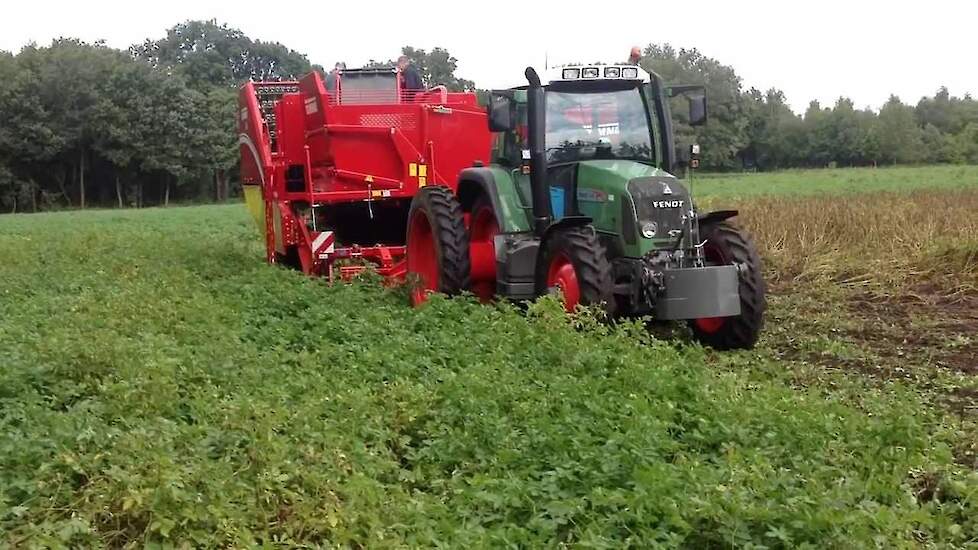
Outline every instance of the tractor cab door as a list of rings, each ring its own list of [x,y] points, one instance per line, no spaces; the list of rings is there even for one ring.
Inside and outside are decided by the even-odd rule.
[[[552,210],[555,220],[568,216],[593,215],[582,211],[578,202],[579,188],[579,170],[582,162],[597,160],[612,160],[616,159],[615,146],[621,134],[623,114],[614,96],[597,93],[591,94],[548,92],[546,122],[547,126],[546,141],[548,169],[547,178],[550,194]]]
[[[493,134],[491,162],[510,172],[515,191],[521,205],[528,213],[532,206],[532,195],[528,170],[527,157],[529,149],[529,135],[526,90],[516,89],[490,91],[489,122],[490,130]]]
[[[525,90],[492,90],[490,94],[490,106],[489,119],[490,131],[494,133],[491,162],[510,168],[517,168],[521,166],[523,159],[523,151],[528,149],[528,122],[526,96]]]
[[[552,212],[556,221],[566,216],[576,216],[581,215],[577,202],[577,183],[578,163],[563,163],[559,164],[548,165],[547,178],[550,194]]]

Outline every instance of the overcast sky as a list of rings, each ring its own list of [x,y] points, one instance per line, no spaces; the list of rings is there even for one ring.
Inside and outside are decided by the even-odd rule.
[[[506,87],[521,83],[522,68],[531,63],[541,69],[547,54],[550,61],[622,61],[631,46],[666,41],[678,47],[692,47],[735,68],[747,88],[781,88],[796,111],[803,111],[812,98],[830,106],[841,94],[852,98],[858,107],[879,107],[892,92],[911,104],[945,84],[954,95],[978,94],[978,3],[973,0],[912,2],[864,0],[799,2],[795,1],[692,1],[675,2],[602,0],[586,2],[558,1],[399,2],[345,1],[255,2],[164,0],[156,2],[109,1],[7,0],[0,15],[0,50],[17,51],[30,40],[42,45],[61,35],[91,41],[103,39],[111,46],[123,48],[149,37],[162,37],[166,28],[184,20],[214,18],[244,31],[251,38],[280,42],[307,55],[313,63],[330,66],[339,59],[354,67],[369,60],[395,58],[401,46],[444,47],[459,59],[458,75],[475,81],[481,87]]]

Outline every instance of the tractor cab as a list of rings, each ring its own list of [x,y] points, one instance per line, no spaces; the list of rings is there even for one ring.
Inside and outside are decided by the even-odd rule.
[[[615,247],[640,257],[656,246],[676,239],[670,231],[682,230],[683,215],[667,216],[676,219],[660,228],[649,242],[638,239],[638,226],[622,235],[619,230],[625,206],[637,214],[654,200],[680,200],[687,211],[692,205],[684,187],[670,174],[678,167],[672,133],[669,97],[689,93],[689,122],[693,125],[705,123],[707,102],[700,86],[665,87],[659,77],[629,65],[593,65],[558,67],[547,85],[542,86],[543,117],[536,125],[542,127],[543,151],[541,166],[547,192],[540,195],[549,202],[551,219],[559,220],[567,216],[588,216],[609,239],[619,239]],[[520,168],[518,191],[529,207],[533,201],[529,150],[530,126],[527,87],[492,92],[489,110],[490,129],[496,132],[492,158],[501,165]]]
[[[658,161],[653,145],[652,119],[649,118],[647,78],[640,78],[638,67],[595,66],[591,67],[569,67],[560,69],[559,78],[550,81],[546,95],[546,127],[545,138],[548,166],[587,160],[631,160],[653,164]]]

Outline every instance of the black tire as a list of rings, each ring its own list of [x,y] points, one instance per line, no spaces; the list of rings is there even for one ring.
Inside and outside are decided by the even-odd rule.
[[[408,254],[408,273],[412,274],[412,247],[420,247],[420,254],[434,254],[437,274],[437,283],[431,290],[450,295],[458,294],[469,287],[470,267],[468,240],[464,224],[461,206],[451,190],[442,186],[428,186],[421,189],[412,201],[408,215],[408,225],[406,235]],[[425,222],[430,229],[430,243],[412,242],[412,227],[416,222],[423,226]]]
[[[555,230],[543,245],[536,268],[536,290],[538,295],[544,295],[551,289],[547,279],[549,268],[558,255],[562,254],[571,262],[577,281],[580,295],[579,304],[587,306],[599,306],[608,316],[615,314],[615,302],[613,294],[613,282],[612,268],[604,248],[600,243],[592,225],[588,225]]]
[[[689,324],[697,340],[704,344],[719,350],[746,349],[754,348],[763,327],[764,315],[766,308],[766,286],[763,276],[761,260],[752,239],[745,231],[728,222],[722,221],[701,227],[701,235],[707,243],[703,246],[710,264],[739,265],[739,287],[741,312],[738,316],[722,318],[722,323],[715,328],[706,326],[701,320],[690,320]]]

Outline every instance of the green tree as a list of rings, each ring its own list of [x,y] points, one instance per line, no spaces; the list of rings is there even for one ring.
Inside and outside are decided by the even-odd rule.
[[[192,102],[199,108],[197,119],[188,122],[187,135],[201,138],[193,152],[211,172],[207,173],[195,169],[178,177],[169,172],[175,180],[187,184],[187,178],[197,178],[208,188],[213,181],[213,196],[218,200],[224,200],[229,194],[228,174],[234,172],[238,162],[235,122],[237,96],[233,88],[248,80],[270,80],[297,79],[315,68],[305,56],[278,43],[253,40],[237,29],[211,21],[188,21],[170,28],[163,39],[147,41],[130,49],[133,56],[159,70],[171,71],[185,79],[186,85],[199,93]]]
[[[923,161],[921,128],[916,124],[913,108],[903,104],[897,96],[891,95],[888,101],[881,109],[879,115],[879,130],[881,157],[884,161],[892,163],[913,163]]]
[[[954,137],[946,134],[933,124],[928,122],[921,130],[922,154],[922,161],[929,163],[939,163],[954,162],[958,160],[957,149]]]
[[[38,50],[31,44],[16,58],[7,54],[0,56],[0,121],[0,159],[5,165],[6,199],[13,210],[17,208],[16,202],[30,202],[32,212],[38,209],[38,195],[49,196],[37,182],[48,179],[53,167],[57,169],[55,158],[65,146],[65,137],[57,126],[54,114],[45,105],[39,92],[38,66],[29,62]],[[61,188],[63,193],[63,172],[61,172]]]
[[[863,147],[865,140],[865,129],[860,123],[859,116],[851,99],[839,97],[828,118],[829,132],[829,154],[831,159],[839,165],[854,166],[863,163]]]
[[[930,124],[933,128],[942,133],[954,133],[956,124],[955,107],[952,103],[949,91],[947,87],[942,86],[938,89],[933,98],[924,97],[918,102],[915,114],[918,122],[923,128]]]
[[[203,163],[212,175],[214,186],[214,198],[218,201],[228,200],[229,194],[229,177],[239,162],[239,151],[236,122],[236,91],[225,88],[213,88],[204,94],[200,114],[201,118],[199,126],[201,131],[198,137],[200,141],[200,152],[203,159]]]
[[[139,166],[145,153],[145,144],[143,138],[146,128],[141,125],[145,119],[143,111],[152,107],[147,100],[147,92],[152,96],[150,89],[158,84],[163,77],[154,69],[143,63],[131,62],[118,65],[110,76],[107,93],[112,108],[105,109],[106,116],[105,121],[106,131],[95,140],[94,149],[115,168],[113,182],[117,204],[122,207],[129,202],[140,205],[142,185]],[[122,180],[135,181],[135,196],[129,201]]]
[[[4,123],[0,128],[0,206],[10,207],[13,212],[17,212],[19,190],[12,170],[10,164],[11,151],[8,145],[12,138],[11,129]],[[10,111],[4,108],[4,98],[8,98],[13,92],[12,82],[17,72],[15,60],[9,52],[0,51],[0,118]]]
[[[747,103],[742,92],[741,79],[732,68],[704,55],[694,48],[677,50],[668,44],[650,44],[645,48],[642,66],[661,75],[670,84],[705,84],[710,107],[710,119],[706,125],[695,129],[686,124],[686,106],[681,98],[673,102],[673,115],[678,147],[684,147],[695,141],[703,146],[702,160],[705,167],[717,169],[736,168],[738,155],[749,145]]]
[[[923,127],[922,136],[924,143],[924,154],[926,162],[974,162],[968,160],[970,151],[974,146],[969,134],[969,126],[978,125],[978,102],[967,95],[962,98],[952,96],[946,87],[940,87],[933,98],[924,97],[918,103],[915,110],[916,120]]]
[[[746,95],[749,107],[747,111],[750,120],[749,131],[749,151],[753,152],[755,164],[761,169],[770,169],[797,165],[806,150],[806,137],[804,133],[803,121],[789,107],[782,91],[773,88],[762,94],[753,88]]]
[[[822,108],[818,101],[811,101],[803,117],[804,125],[804,132],[806,136],[804,164],[810,167],[825,167],[832,159],[833,141],[834,137],[830,110]]]
[[[195,20],[181,23],[167,30],[165,38],[146,41],[129,49],[132,55],[158,69],[175,70],[184,76],[191,87],[199,89],[209,86],[235,86],[247,80],[276,80],[297,78],[313,69],[306,56],[277,43],[261,42],[247,37],[242,31],[218,23],[214,20],[204,21]]]
[[[860,145],[862,161],[875,167],[881,158],[881,146],[878,119],[877,114],[870,109],[864,109],[856,112],[857,121],[862,135],[862,141]]]
[[[113,69],[118,65],[129,61],[124,53],[107,47],[102,43],[87,44],[74,39],[57,39],[47,48],[28,47],[18,55],[21,66],[36,76],[32,92],[37,96],[51,126],[62,142],[55,160],[69,171],[64,177],[58,172],[54,173],[66,202],[71,203],[71,194],[64,187],[66,179],[76,182],[78,203],[83,209],[86,205],[86,180],[92,165],[92,149],[97,138],[109,131],[112,106],[107,91]]]
[[[978,164],[978,122],[969,122],[954,139],[956,143],[956,162],[964,162],[972,164]]]
[[[154,72],[151,82],[152,86],[143,97],[136,121],[140,134],[138,138],[140,169],[157,177],[161,193],[160,203],[167,206],[173,187],[186,183],[187,178],[206,166],[207,150],[202,147],[204,134],[200,120],[204,111],[204,94],[187,88],[181,79],[173,78]]]

